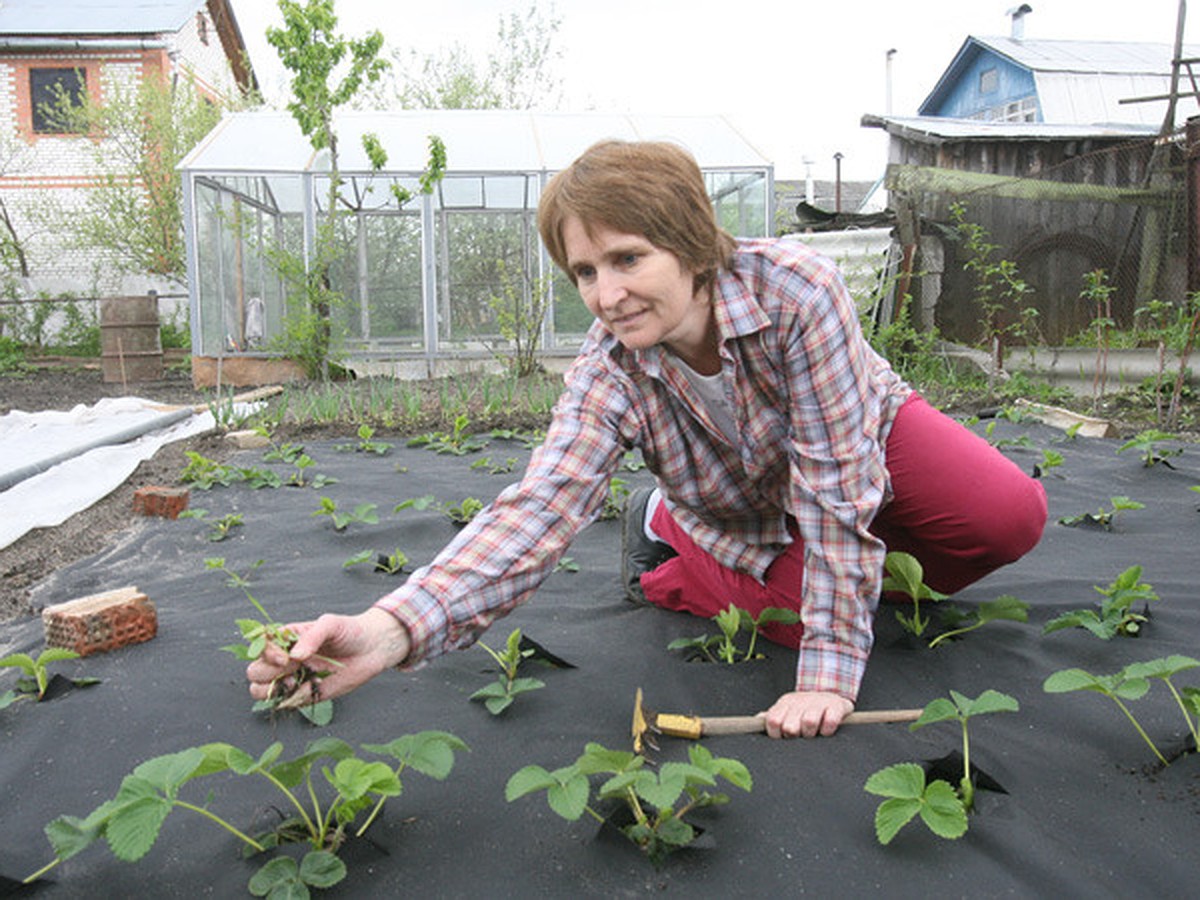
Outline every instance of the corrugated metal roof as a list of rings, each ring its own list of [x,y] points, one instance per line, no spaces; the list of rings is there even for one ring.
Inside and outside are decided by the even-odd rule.
[[[1084,73],[1165,75],[1170,73],[1174,50],[1173,45],[1163,43],[1057,40],[1017,40],[1010,37],[977,37],[976,40],[994,51],[1035,72],[1079,72]],[[1200,45],[1184,45],[1183,57],[1200,57]]]
[[[345,111],[336,115],[340,154],[339,165],[344,173],[372,171],[361,145],[361,134],[374,131],[389,154],[388,173],[419,173],[428,161],[428,135],[438,135],[447,147],[449,171],[474,173],[555,171],[568,165],[594,141],[610,138],[634,140],[671,140],[687,148],[704,168],[769,168],[771,163],[722,116],[662,116],[591,113],[566,113],[493,110],[432,110],[428,111]],[[230,114],[181,162],[181,169],[234,173],[281,173],[323,169],[324,155],[316,155],[290,114],[282,111],[256,110]]]
[[[0,35],[15,36],[23,35],[49,37],[59,35],[131,35],[171,33],[179,31],[190,17],[205,6],[205,0],[0,0]]]
[[[1121,104],[1121,100],[1166,95],[1170,89],[1170,78],[1164,75],[1110,74],[1097,75],[1074,72],[1044,72],[1035,74],[1036,88],[1043,118],[1047,122],[1126,123],[1160,127],[1166,114],[1167,100]],[[1200,102],[1193,96],[1181,96],[1177,104],[1175,121],[1180,127],[1189,117],[1200,113]],[[1180,86],[1181,92],[1191,89],[1185,74]]]
[[[926,116],[906,117],[863,116],[862,125],[870,127],[882,127],[892,134],[925,139],[932,142],[971,140],[989,141],[1054,140],[1081,140],[1091,138],[1143,138],[1157,133],[1159,122],[1148,125],[1124,124],[1096,125],[1069,123],[1035,123],[987,121]]]

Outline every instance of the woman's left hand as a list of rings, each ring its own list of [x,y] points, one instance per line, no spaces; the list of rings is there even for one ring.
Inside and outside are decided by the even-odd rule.
[[[838,694],[827,692],[794,691],[781,696],[766,713],[766,732],[770,737],[779,738],[829,736],[834,734],[843,720],[854,708],[853,702]]]

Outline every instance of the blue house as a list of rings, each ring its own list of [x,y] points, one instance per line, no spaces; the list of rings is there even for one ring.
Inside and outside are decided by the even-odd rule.
[[[968,37],[917,112],[921,116],[987,121],[1105,126],[1122,125],[1161,127],[1166,113],[1174,50],[1171,44],[1061,40],[1028,40],[1021,37]],[[1194,94],[1185,94],[1176,108],[1175,124],[1181,127],[1188,117],[1200,113],[1200,104]],[[1183,59],[1200,57],[1200,46],[1184,45]],[[1181,84],[1191,86],[1186,67]]]

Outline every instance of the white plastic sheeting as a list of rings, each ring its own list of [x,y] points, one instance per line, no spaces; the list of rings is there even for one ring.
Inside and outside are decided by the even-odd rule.
[[[165,427],[155,428],[174,408],[136,397],[102,399],[92,407],[80,405],[69,411],[48,411],[29,413],[16,410],[0,417],[0,481],[16,481],[0,493],[0,549],[7,547],[34,528],[55,526],[111,493],[131,475],[141,461],[151,458],[164,444],[211,430],[216,424],[210,411],[187,416]],[[19,478],[17,474],[30,467],[38,468],[38,460],[64,459],[39,474]],[[141,426],[155,429],[130,440],[121,440],[121,436],[138,431]]]

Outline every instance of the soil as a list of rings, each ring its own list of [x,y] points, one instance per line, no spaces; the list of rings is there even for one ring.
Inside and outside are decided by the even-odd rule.
[[[140,487],[155,484],[175,484],[187,460],[185,452],[191,449],[218,460],[234,451],[218,434],[212,433],[166,444],[154,457],[141,463],[133,475],[113,493],[54,528],[36,528],[0,552],[0,621],[31,614],[30,589],[58,568],[98,552],[110,544],[119,532],[130,525],[133,493]],[[105,383],[98,364],[65,365],[58,363],[40,365],[24,376],[0,376],[0,416],[13,410],[31,412],[47,410],[68,410],[79,404],[90,405],[105,397],[136,396],[170,405],[206,404],[212,392],[193,389],[189,370],[168,369],[160,381],[131,384]]]
[[[31,589],[57,569],[107,548],[131,522],[132,497],[139,487],[156,484],[175,485],[191,450],[221,462],[236,450],[216,432],[166,444],[154,457],[141,463],[132,476],[112,494],[54,528],[35,529],[0,552],[0,621],[35,613],[30,601]],[[78,404],[90,405],[105,397],[138,396],[168,405],[204,405],[214,397],[211,391],[193,388],[188,366],[167,367],[161,380],[127,385],[104,382],[98,361],[82,363],[57,359],[44,361],[22,376],[0,376],[0,416],[16,408],[25,411],[68,410]],[[1107,398],[1099,414],[1115,422],[1122,437],[1153,427],[1153,409],[1126,394]],[[988,405],[957,397],[950,402],[930,395],[930,400],[954,416],[985,415]],[[1200,402],[1189,395],[1183,419],[1186,425],[1181,431],[1188,439],[1197,440],[1196,423],[1200,421]],[[538,427],[539,422],[475,422],[481,426]],[[436,386],[427,384],[426,411],[439,407]],[[332,436],[337,429],[310,427],[292,429],[297,433],[325,432]],[[291,439],[285,429],[274,432],[277,440]],[[438,415],[430,411],[429,427],[434,427]],[[1091,411],[1082,403],[1078,411]]]

